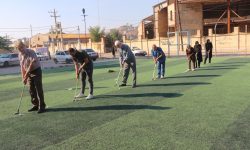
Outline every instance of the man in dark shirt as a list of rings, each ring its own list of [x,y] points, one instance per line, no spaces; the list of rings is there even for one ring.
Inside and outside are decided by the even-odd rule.
[[[202,57],[202,48],[198,41],[196,41],[194,47],[194,49],[196,53],[196,68],[200,68],[200,65],[203,60]]]
[[[209,63],[211,63],[212,53],[213,46],[209,39],[208,39],[205,45],[206,53],[204,63],[205,65],[208,57],[209,59]]]
[[[81,79],[82,83],[81,91],[76,97],[76,98],[80,98],[84,96],[85,89],[86,83],[86,76],[88,76],[89,88],[90,89],[89,94],[86,98],[87,100],[90,99],[94,98],[93,95],[93,64],[92,60],[89,55],[88,55],[86,51],[82,51],[80,52],[73,48],[69,48],[69,50],[68,50],[73,59],[74,65],[75,65],[76,77],[77,81],[79,79],[79,75],[81,75]]]
[[[22,41],[18,41],[17,46],[18,51],[19,49],[19,57],[20,61],[21,71],[23,82],[26,86],[27,82],[29,86],[29,90],[31,98],[31,102],[33,105],[33,107],[27,111],[38,111],[38,113],[42,113],[46,111],[45,110],[46,105],[44,101],[44,96],[42,82],[42,72],[40,63],[34,51],[30,49],[27,49],[25,45]]]

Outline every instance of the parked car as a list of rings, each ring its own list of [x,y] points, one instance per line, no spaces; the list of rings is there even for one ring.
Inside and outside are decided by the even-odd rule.
[[[20,63],[19,59],[18,54],[14,53],[9,53],[7,54],[1,54],[0,59],[0,66],[6,67],[12,65],[19,65]]]
[[[96,53],[93,49],[87,48],[89,49],[81,49],[85,51],[86,51],[89,56],[95,61],[99,56],[97,52]]]
[[[57,51],[55,54],[53,59],[55,63],[72,63],[73,61],[71,56],[68,51]]]
[[[39,52],[36,52],[36,54],[38,58],[40,61],[49,60],[49,57],[48,56],[43,54]]]
[[[146,51],[141,49],[137,47],[132,47],[132,49],[131,49],[135,56],[146,56],[147,54],[147,52]]]

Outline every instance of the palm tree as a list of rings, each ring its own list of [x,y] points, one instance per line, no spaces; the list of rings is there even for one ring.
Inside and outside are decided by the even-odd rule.
[[[98,26],[94,26],[96,27],[90,27],[89,30],[90,36],[92,41],[95,42],[100,42],[101,41],[101,37],[105,36],[104,35],[104,29],[102,29]]]

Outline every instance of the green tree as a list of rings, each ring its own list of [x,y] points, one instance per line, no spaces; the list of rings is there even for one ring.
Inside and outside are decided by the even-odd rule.
[[[120,30],[115,29],[111,29],[109,33],[106,34],[106,46],[108,47],[112,47],[114,43],[114,41],[118,40],[122,41],[122,34],[118,31]]]
[[[10,40],[0,36],[0,49],[11,50],[11,46],[10,48],[9,45],[11,42]]]
[[[92,41],[95,42],[100,42],[101,40],[101,36],[102,38],[105,34],[104,33],[104,29],[102,29],[98,26],[94,26],[96,27],[90,27],[89,30],[90,36]]]

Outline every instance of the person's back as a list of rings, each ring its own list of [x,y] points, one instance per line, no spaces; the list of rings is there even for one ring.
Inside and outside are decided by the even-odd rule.
[[[120,54],[119,58],[120,64],[120,66],[124,69],[123,74],[123,80],[121,85],[119,86],[126,86],[130,68],[132,69],[133,79],[132,89],[136,87],[136,60],[134,55],[131,50],[129,46],[117,40],[116,42],[115,40],[115,45]]]
[[[206,54],[204,64],[206,64],[206,61],[208,57],[209,59],[209,63],[211,63],[212,53],[213,46],[209,39],[208,39],[205,45],[206,50]]]
[[[124,44],[123,45],[122,43],[121,48],[119,48],[120,57],[124,59],[123,60],[127,62],[131,62],[135,61],[135,57],[132,51],[128,45]]]

